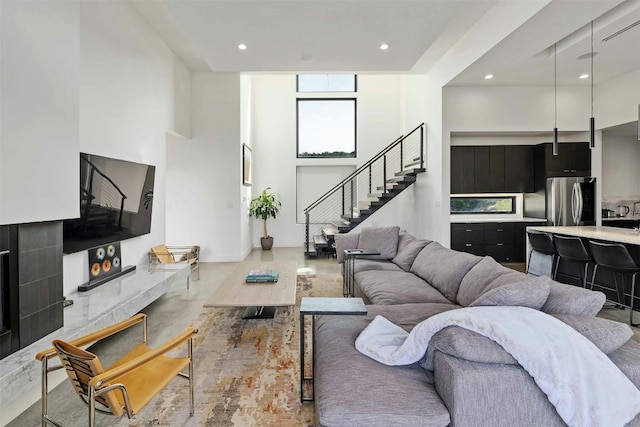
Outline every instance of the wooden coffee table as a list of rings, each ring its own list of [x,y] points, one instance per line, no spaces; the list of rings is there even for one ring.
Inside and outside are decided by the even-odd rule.
[[[297,264],[293,262],[241,262],[232,273],[220,286],[205,303],[203,307],[247,307],[242,319],[267,318],[274,318],[276,307],[287,306],[294,306],[296,302],[296,282]],[[279,275],[278,281],[271,283],[246,283],[246,275],[251,270],[267,270],[269,269],[277,271]]]

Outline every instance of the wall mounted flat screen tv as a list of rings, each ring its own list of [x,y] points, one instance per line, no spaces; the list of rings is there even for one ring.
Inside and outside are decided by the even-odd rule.
[[[78,252],[95,246],[127,239],[150,233],[152,214],[155,171],[155,166],[110,158],[86,153],[80,153],[80,182],[79,197],[80,217],[63,221],[63,250],[66,254]]]

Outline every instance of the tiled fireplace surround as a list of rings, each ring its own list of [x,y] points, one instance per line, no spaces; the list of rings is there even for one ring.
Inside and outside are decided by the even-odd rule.
[[[63,326],[63,247],[62,221],[47,222],[0,226],[0,251],[9,250],[0,260],[2,267],[1,285],[2,303],[0,331],[0,359],[23,348]]]

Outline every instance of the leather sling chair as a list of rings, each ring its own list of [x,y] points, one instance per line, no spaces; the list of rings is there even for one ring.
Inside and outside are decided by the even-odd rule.
[[[36,355],[36,359],[42,362],[42,426],[49,424],[61,427],[61,425],[49,417],[47,405],[48,387],[48,373],[65,367],[75,391],[89,408],[88,417],[88,425],[94,427],[96,411],[121,417],[125,412],[130,419],[136,414],[178,375],[189,380],[190,416],[194,414],[193,345],[193,338],[198,331],[190,326],[178,335],[154,349],[147,346],[147,320],[145,314],[140,313],[126,320],[71,341],[53,340],[53,347]],[[142,322],[143,335],[142,342],[109,367],[104,370],[97,355],[80,348],[88,346]],[[184,344],[187,348],[187,355],[182,357],[166,356],[167,353]],[[49,367],[48,360],[57,356],[62,361],[61,365]],[[96,407],[96,402],[100,404],[103,409]],[[187,373],[182,372],[187,367]]]

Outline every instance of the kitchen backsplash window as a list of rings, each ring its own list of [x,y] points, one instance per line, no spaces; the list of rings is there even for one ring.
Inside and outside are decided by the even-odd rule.
[[[471,197],[451,198],[450,203],[450,210],[451,214],[512,214],[516,212],[515,196],[506,196],[504,197]]]

